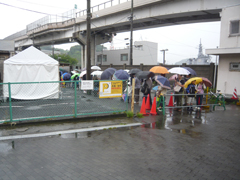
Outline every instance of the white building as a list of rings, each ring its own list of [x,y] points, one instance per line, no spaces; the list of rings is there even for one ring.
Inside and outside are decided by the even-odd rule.
[[[142,63],[145,65],[157,65],[158,49],[158,44],[153,42],[145,41],[135,41],[133,47],[133,65],[140,65],[138,64]],[[121,65],[125,64],[129,65],[130,63],[130,47],[123,49],[105,50],[104,48],[102,52],[96,52],[96,64],[108,65],[110,64],[117,65]]]
[[[221,28],[220,47],[216,49],[207,49],[205,53],[212,55],[219,55],[218,75],[217,82],[217,90],[219,90],[223,93],[229,96],[232,96],[235,87],[237,90],[238,97],[240,97],[240,4],[235,6],[229,7],[224,8],[221,13]]]

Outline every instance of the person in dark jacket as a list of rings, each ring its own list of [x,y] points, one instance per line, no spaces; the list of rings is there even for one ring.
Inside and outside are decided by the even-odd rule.
[[[186,93],[190,95],[188,95],[188,99],[187,106],[191,105],[190,106],[194,105],[193,104],[193,101],[195,101],[195,96],[196,90],[195,85],[196,81],[192,81],[191,84],[190,83],[186,89]],[[193,111],[193,110],[192,106],[191,108],[187,107],[188,112],[189,111]]]
[[[176,86],[180,86],[182,88],[177,92],[175,92],[175,94],[179,94],[179,95],[175,96],[175,101],[176,99],[177,106],[182,106],[182,95],[180,95],[181,94],[183,94],[184,88],[184,83],[185,83],[183,79],[182,80],[182,75],[178,75],[178,76],[175,80],[175,84]],[[181,108],[177,108],[174,110],[181,111]]]

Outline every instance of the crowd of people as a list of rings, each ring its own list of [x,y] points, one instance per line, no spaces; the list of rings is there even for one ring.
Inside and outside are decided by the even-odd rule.
[[[193,111],[193,104],[200,105],[198,108],[199,110],[202,102],[205,86],[203,82],[197,83],[196,85],[196,81],[192,81],[186,88],[185,83],[191,78],[191,74],[185,75],[177,74],[174,80],[173,89],[175,94],[174,97],[174,106],[178,106],[173,110],[180,111],[182,106],[187,106],[187,111]],[[134,72],[132,75],[131,73],[127,82],[126,87],[124,85],[123,99],[126,101],[124,97],[128,97],[127,102],[129,103],[132,98],[132,92],[133,78],[135,81],[134,92],[134,103],[139,104],[140,97],[142,92],[142,97],[145,97],[146,102],[149,96],[150,104],[152,106],[152,99],[151,95],[153,84],[156,84],[154,78],[149,76],[143,79],[138,78]],[[71,75],[66,76],[66,72],[61,74],[61,81],[80,80],[86,80],[86,74],[82,76],[79,76],[79,73],[75,71],[71,71]],[[159,103],[162,96],[163,96],[167,93],[167,89],[157,84],[158,86],[157,90],[156,90],[154,95],[157,100],[157,104],[160,104],[161,108],[163,102]],[[99,91],[99,82],[97,81],[97,84],[94,83],[94,90]],[[94,80],[101,80],[100,76],[91,76],[91,79]],[[65,84],[65,86],[74,87],[74,81],[72,84],[70,83]],[[165,73],[160,75],[165,78]],[[77,88],[79,88],[79,82],[77,82]],[[110,79],[114,79],[112,75]],[[183,99],[183,94],[185,94]],[[184,100],[184,102],[181,101]]]
[[[201,108],[204,91],[204,90],[206,87],[203,83],[203,81],[199,82],[201,83],[196,84],[196,80],[191,81],[191,83],[185,89],[184,84],[191,78],[191,74],[183,76],[178,74],[176,79],[175,79],[174,90],[174,91],[176,95],[174,99],[174,104],[179,107],[180,106],[185,105],[183,106],[187,106],[187,111],[191,111],[195,110],[193,108],[194,100],[196,103],[196,105],[200,105],[196,108],[200,109]],[[182,94],[186,94],[184,96],[184,104],[182,101]],[[174,110],[181,111],[181,108],[177,108]],[[175,87],[179,87],[179,89],[177,88],[175,88]]]
[[[177,111],[178,111],[182,110],[181,106],[185,106],[187,107],[187,111],[193,111],[193,104],[199,105],[197,109],[201,108],[204,91],[206,87],[203,82],[196,84],[196,81],[192,81],[187,87],[187,88],[184,87],[185,83],[191,78],[191,74],[187,75],[182,75],[178,74],[175,79],[173,85],[174,95],[174,106],[178,107],[173,109]],[[132,98],[132,79],[135,79],[135,92],[134,103],[138,104],[139,102],[140,93],[142,93],[142,99],[144,96],[146,101],[147,99],[148,95],[150,99],[150,103],[152,106],[152,102],[151,91],[153,86],[154,78],[139,79],[134,75],[136,74],[132,74],[129,79],[128,81],[128,85],[124,92],[128,92],[128,101],[129,103]],[[162,87],[158,84],[158,88],[155,92],[154,96],[156,96],[157,103],[157,105],[160,100],[161,96],[165,96],[166,92],[167,94],[167,89]],[[161,109],[163,101],[159,104]]]

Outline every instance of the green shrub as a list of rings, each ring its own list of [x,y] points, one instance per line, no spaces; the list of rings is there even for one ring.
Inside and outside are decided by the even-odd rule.
[[[143,114],[138,112],[136,116],[139,118],[142,118],[143,116]]]
[[[127,111],[126,113],[128,118],[132,118],[134,115],[135,114],[131,111]]]

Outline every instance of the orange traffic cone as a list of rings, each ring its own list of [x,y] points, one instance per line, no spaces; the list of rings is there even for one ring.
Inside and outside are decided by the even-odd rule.
[[[150,102],[150,98],[149,93],[147,98],[146,105],[146,110],[150,110],[151,109]]]
[[[144,116],[148,116],[150,114],[146,113],[145,101],[145,97],[143,97],[142,104],[141,108],[140,113],[144,115]]]
[[[235,87],[234,90],[233,95],[231,99],[238,100],[237,91]]]
[[[154,97],[154,99],[150,113],[152,115],[157,115],[156,108],[156,97]]]
[[[170,96],[170,98],[168,106],[174,107],[172,106],[174,106],[173,103],[173,96]],[[172,93],[171,92],[171,94],[172,94]]]

